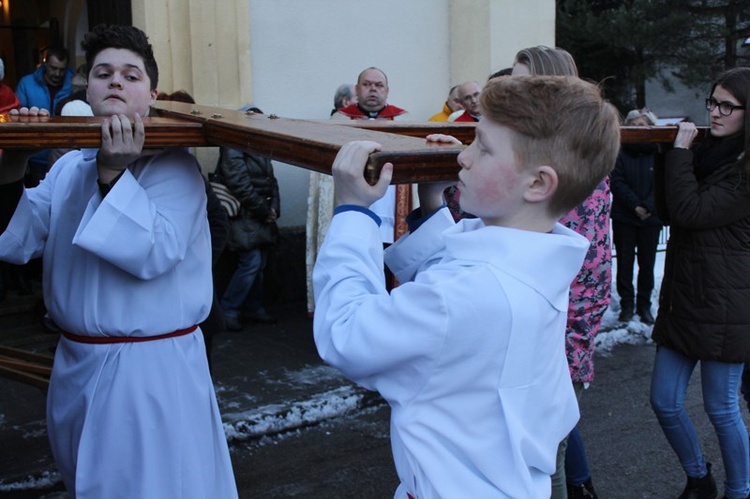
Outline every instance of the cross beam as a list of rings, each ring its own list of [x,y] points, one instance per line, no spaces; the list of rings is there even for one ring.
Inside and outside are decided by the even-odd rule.
[[[454,179],[458,170],[456,157],[463,148],[451,145],[427,143],[424,139],[430,132],[453,135],[466,144],[473,140],[475,123],[463,123],[368,121],[300,120],[171,101],[158,101],[154,106],[155,115],[144,119],[147,148],[183,146],[188,147],[226,146],[260,154],[276,160],[328,174],[336,154],[344,143],[354,140],[373,140],[383,145],[382,150],[371,155],[365,174],[369,182],[375,182],[384,163],[394,163],[393,184],[414,183]],[[65,148],[98,147],[101,141],[100,117],[84,118],[71,117],[23,118],[0,115],[0,148]],[[676,127],[621,127],[621,139],[623,143],[649,142],[671,144],[676,134]],[[706,128],[699,128],[699,139],[705,134]]]

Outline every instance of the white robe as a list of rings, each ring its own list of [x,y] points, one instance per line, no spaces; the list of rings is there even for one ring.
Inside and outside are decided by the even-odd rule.
[[[442,209],[413,233],[402,238],[386,251],[386,261],[402,284],[388,295],[383,286],[383,252],[376,222],[358,210],[335,214],[314,270],[316,308],[314,330],[316,344],[323,359],[366,388],[378,391],[391,405],[391,435],[394,459],[401,484],[394,497],[405,498],[408,491],[415,497],[549,498],[558,445],[578,420],[578,409],[565,357],[564,336],[569,286],[581,266],[589,241],[558,224],[550,234],[484,226],[480,220],[465,220],[455,225],[447,209]]]
[[[126,171],[104,199],[97,186],[96,151],[92,149],[68,153],[57,162],[37,188],[25,190],[7,229],[0,236],[0,259],[20,264],[40,255],[44,257],[43,292],[50,317],[64,330],[82,336],[155,336],[198,324],[207,316],[212,300],[210,237],[206,215],[205,188],[195,160],[186,150],[172,149],[140,160]],[[54,457],[69,491],[77,498],[176,498],[237,497],[227,444],[208,368],[203,339],[199,330],[191,334],[157,341],[92,345],[61,339],[55,354],[47,405],[48,432]]]

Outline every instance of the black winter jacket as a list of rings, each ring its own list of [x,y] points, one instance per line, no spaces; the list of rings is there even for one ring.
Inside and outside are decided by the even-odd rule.
[[[246,153],[236,149],[221,147],[216,172],[242,205],[238,216],[230,220],[230,237],[227,245],[231,251],[245,251],[270,244],[268,240],[268,231],[274,234],[278,232],[275,222],[265,223],[268,217],[274,209],[278,217],[281,217],[279,190],[270,159],[256,154]]]
[[[655,342],[697,359],[739,363],[750,361],[750,194],[741,168],[736,162],[721,165],[701,180],[696,179],[693,164],[693,152],[685,149],[675,149],[667,153],[664,172],[657,172],[657,197],[663,194],[663,199],[657,199],[657,204],[666,208],[671,225],[657,319],[651,336]]]
[[[657,217],[654,199],[654,182],[653,178],[654,158],[658,148],[655,144],[623,144],[622,148],[616,162],[615,167],[610,176],[610,185],[613,199],[611,211],[612,220],[636,227],[657,226],[663,225],[661,220]],[[642,206],[653,215],[642,221],[634,211],[638,206]]]

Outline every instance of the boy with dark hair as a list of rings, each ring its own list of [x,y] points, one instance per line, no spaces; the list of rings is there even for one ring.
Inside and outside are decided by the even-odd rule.
[[[619,148],[618,112],[602,99],[598,88],[575,77],[494,78],[481,94],[482,120],[477,124],[476,139],[458,156],[462,208],[478,217],[455,224],[442,199],[443,184],[420,185],[420,208],[409,216],[410,232],[385,251],[385,261],[402,284],[389,294],[384,286],[377,217],[366,208],[382,195],[390,181],[393,165],[386,164],[376,185],[371,186],[362,179],[367,156],[380,146],[371,142],[354,142],[343,146],[333,165],[337,209],[314,269],[315,308],[314,336],[321,357],[364,387],[379,391],[391,406],[391,435],[394,459],[401,482],[395,498],[468,497],[549,497],[559,443],[577,423],[578,410],[565,355],[565,330],[569,286],[581,266],[589,244],[586,239],[556,222],[561,216],[585,199],[613,167]]]
[[[23,165],[7,151],[0,169],[0,259],[20,264],[40,255],[44,258],[43,292],[48,313],[64,332],[56,351],[48,395],[47,422],[52,451],[66,487],[74,497],[190,498],[237,497],[228,449],[209,372],[199,323],[207,317],[212,299],[211,252],[204,183],[195,159],[184,149],[144,151],[144,117],[156,98],[157,68],[145,34],[135,27],[102,26],[87,35],[83,43],[88,63],[87,99],[95,115],[102,116],[102,148],[69,152],[58,161],[37,188],[22,188]],[[37,109],[22,109],[21,115],[35,116]]]

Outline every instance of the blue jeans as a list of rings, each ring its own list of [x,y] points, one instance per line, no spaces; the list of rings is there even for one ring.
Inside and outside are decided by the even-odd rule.
[[[584,443],[577,425],[569,434],[565,457],[565,462],[566,482],[571,485],[580,486],[590,479],[591,475],[584,445]]]
[[[227,318],[238,319],[243,310],[243,305],[247,299],[254,284],[261,276],[265,262],[265,252],[261,249],[255,249],[238,253],[238,260],[237,267],[228,284],[221,301],[221,305],[224,313]],[[255,309],[247,312],[257,312]]]
[[[704,407],[716,432],[726,473],[725,496],[729,498],[746,498],[750,492],[750,454],[747,430],[741,417],[739,406],[738,393],[744,364],[713,361],[700,361]],[[651,382],[651,404],[666,437],[677,456],[686,474],[691,477],[701,477],[708,471],[694,426],[684,408],[684,400],[691,375],[698,361],[661,345],[657,350]]]

